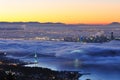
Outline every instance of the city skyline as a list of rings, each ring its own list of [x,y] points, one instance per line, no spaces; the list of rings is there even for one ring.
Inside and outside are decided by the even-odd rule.
[[[119,12],[120,6],[120,1],[118,0],[11,0],[13,1],[7,0],[0,0],[0,22],[6,21],[9,22],[22,22],[35,21],[44,23],[45,22],[51,22],[55,23],[57,22],[69,24],[81,24],[79,23],[88,24],[107,24],[113,22],[120,22],[120,10]]]

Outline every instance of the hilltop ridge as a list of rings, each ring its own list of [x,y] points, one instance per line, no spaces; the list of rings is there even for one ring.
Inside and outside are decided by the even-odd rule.
[[[11,24],[18,24],[25,25],[23,24],[30,25],[58,25],[71,26],[102,26],[104,24],[82,24],[84,23],[76,24],[68,24],[57,22],[58,23],[48,22],[43,23],[39,22],[35,21],[37,22],[0,22],[0,25]],[[120,25],[120,22],[112,22],[108,24],[105,25]]]

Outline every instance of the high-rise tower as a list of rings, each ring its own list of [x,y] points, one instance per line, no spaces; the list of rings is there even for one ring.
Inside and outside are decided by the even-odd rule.
[[[114,34],[115,33],[111,32],[111,40],[114,40]]]

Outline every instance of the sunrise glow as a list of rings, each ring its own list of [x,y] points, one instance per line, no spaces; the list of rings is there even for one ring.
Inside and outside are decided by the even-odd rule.
[[[0,0],[0,21],[6,21],[13,22],[24,21],[22,22],[30,21],[47,22],[60,22],[68,24],[84,23],[87,24],[106,24],[114,21],[119,22],[120,22],[120,0]]]

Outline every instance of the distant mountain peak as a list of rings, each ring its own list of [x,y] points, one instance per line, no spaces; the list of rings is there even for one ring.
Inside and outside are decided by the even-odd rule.
[[[118,22],[113,22],[108,25],[120,25],[120,23]]]

